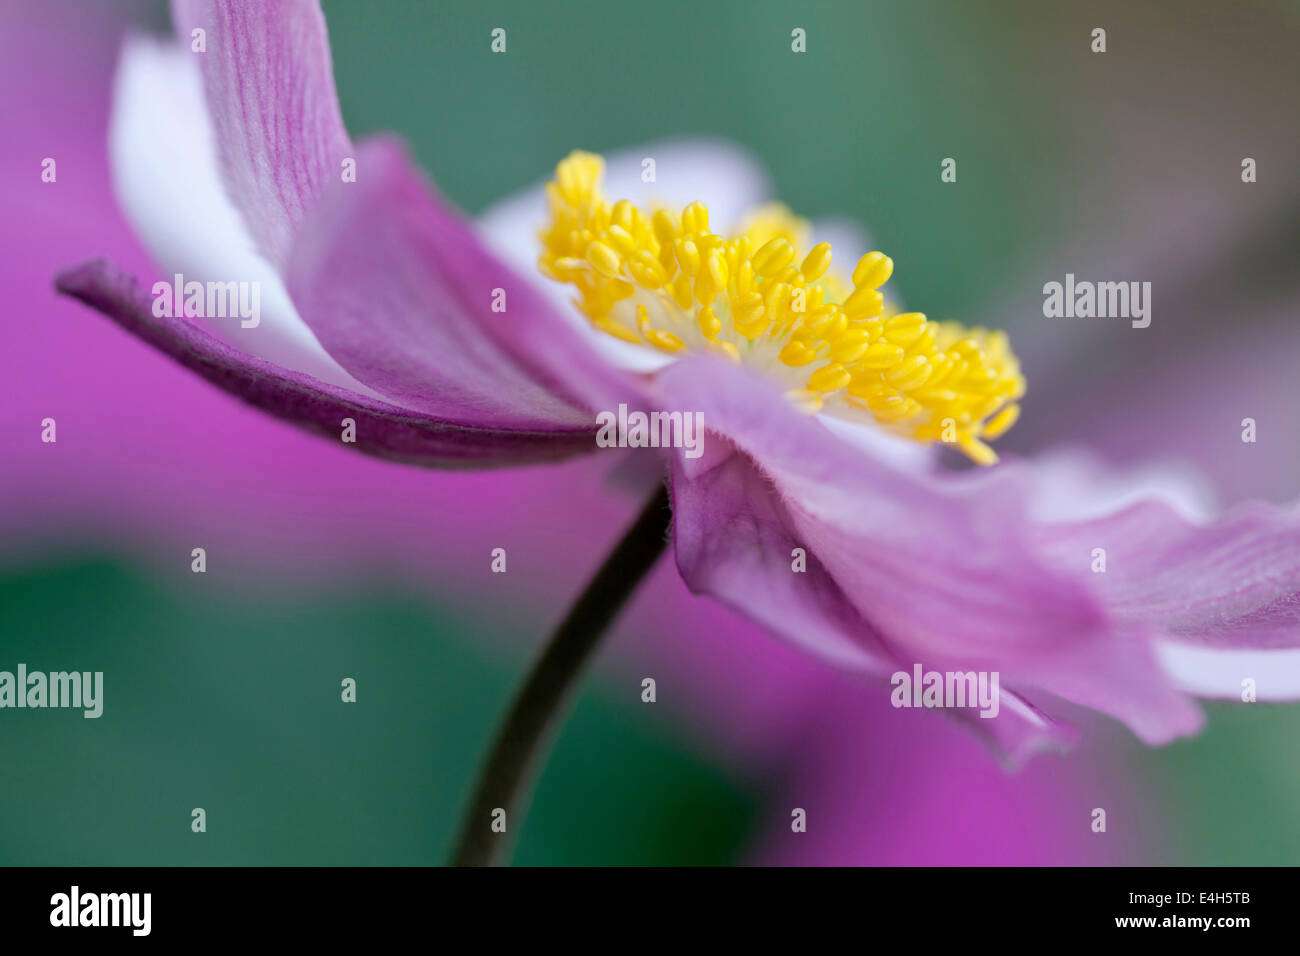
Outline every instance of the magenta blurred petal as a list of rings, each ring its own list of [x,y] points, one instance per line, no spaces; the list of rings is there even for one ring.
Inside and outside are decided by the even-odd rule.
[[[285,262],[294,234],[327,183],[340,180],[343,160],[355,157],[339,108],[324,17],[317,0],[174,0],[172,20],[180,44],[189,49],[194,29],[205,30],[206,52],[194,54],[200,63],[223,174],[231,199],[247,223],[261,252],[278,268]]]
[[[132,276],[103,261],[94,261],[61,273],[57,288],[103,313],[135,335],[219,387],[269,413],[341,442],[344,418],[355,420],[356,449],[384,458],[440,467],[478,466],[548,460],[591,448],[589,434],[558,435],[551,430],[534,433],[457,425],[334,386],[237,351],[185,319],[158,319],[152,313],[152,298]]]

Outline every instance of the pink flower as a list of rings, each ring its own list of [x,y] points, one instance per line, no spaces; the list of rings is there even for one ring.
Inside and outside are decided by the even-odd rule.
[[[260,314],[251,322],[215,317],[207,327],[154,314],[157,298],[108,263],[93,262],[60,276],[60,288],[80,297],[191,369],[270,413],[338,437],[345,417],[354,420],[358,448],[384,457],[441,466],[482,465],[556,458],[591,449],[591,416],[564,397],[563,384],[539,378],[535,356],[519,353],[502,318],[491,313],[494,288],[511,289],[510,314],[554,325],[558,344],[567,330],[530,290],[484,250],[467,224],[429,191],[395,144],[379,140],[354,149],[339,114],[322,14],[316,3],[238,3],[177,3],[173,15],[184,44],[161,46],[140,39],[127,45],[119,71],[111,141],[118,192],[129,217],[165,272],[189,282],[246,283],[256,287]],[[359,257],[336,259],[330,217],[348,214],[353,202],[401,207],[404,221],[387,223]],[[348,280],[328,301],[304,301],[304,290],[321,290],[320,272],[337,270]],[[205,52],[192,52],[192,29],[204,31]],[[359,166],[358,183],[343,183],[345,165]]]
[[[358,449],[387,457],[437,465],[488,465],[559,457],[595,448],[593,413],[619,407],[699,414],[708,431],[701,455],[668,454],[677,563],[686,582],[822,656],[882,678],[900,670],[993,671],[1002,677],[998,717],[961,711],[1014,758],[1070,735],[1025,698],[1041,692],[1116,716],[1151,744],[1196,731],[1202,718],[1190,695],[1236,698],[1249,679],[1263,700],[1300,696],[1300,511],[1251,504],[1208,523],[1168,495],[1138,495],[1076,454],[956,473],[939,467],[929,443],[951,439],[982,464],[995,459],[985,442],[1009,426],[1024,381],[997,334],[969,334],[887,311],[875,290],[890,276],[883,257],[862,259],[835,310],[874,352],[870,363],[835,329],[802,335],[813,320],[785,328],[789,301],[752,301],[746,267],[773,289],[792,268],[789,284],[814,296],[830,250],[797,258],[779,234],[752,249],[720,243],[744,227],[693,205],[661,224],[593,197],[596,164],[582,156],[561,167],[542,248],[532,243],[547,211],[540,192],[489,217],[485,240],[436,196],[391,139],[352,145],[339,117],[323,20],[315,2],[225,4],[195,0],[174,7],[181,48],[132,43],[122,61],[114,136],[120,194],[137,228],[165,270],[198,281],[257,281],[265,308],[254,328],[214,318],[216,335],[186,318],[155,315],[154,300],[134,279],[102,261],[65,272],[58,284],[219,386],[279,416],[333,437],[353,418]],[[183,124],[189,156],[165,155],[149,137],[158,124]],[[585,322],[558,283],[528,276],[540,250],[548,277],[575,286]],[[205,53],[190,52],[192,30],[204,30]]]

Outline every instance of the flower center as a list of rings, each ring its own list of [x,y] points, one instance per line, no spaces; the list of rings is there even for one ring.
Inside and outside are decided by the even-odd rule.
[[[998,457],[988,444],[1015,423],[1026,384],[1003,332],[929,320],[919,312],[898,313],[889,308],[880,289],[893,273],[893,260],[877,251],[862,256],[846,283],[831,272],[832,247],[823,241],[807,250],[808,225],[777,205],[763,207],[730,238],[710,232],[708,209],[695,201],[679,213],[662,209],[647,214],[626,199],[610,204],[599,192],[604,160],[591,153],[574,152],[558,165],[555,180],[547,184],[551,220],[540,234],[543,248],[538,266],[544,275],[577,288],[576,304],[599,331],[665,353],[708,350],[754,367],[776,381],[799,408],[853,420],[872,420],[890,431],[921,442],[953,442],[978,464],[993,464]]]

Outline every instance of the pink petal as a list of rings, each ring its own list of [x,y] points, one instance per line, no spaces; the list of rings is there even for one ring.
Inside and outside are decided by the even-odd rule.
[[[594,445],[590,433],[525,432],[462,426],[361,395],[278,366],[236,350],[187,320],[154,317],[151,297],[132,276],[101,260],[68,270],[58,277],[58,289],[97,309],[129,331],[218,386],[257,407],[342,444],[343,418],[355,420],[356,449],[384,458],[440,467],[479,466],[549,460],[585,451]]]
[[[1148,742],[1161,742],[1199,728],[1200,715],[1193,704],[1166,684],[1147,631],[1112,620],[1084,574],[1067,575],[1037,552],[1027,517],[1025,477],[1010,469],[935,477],[896,469],[834,436],[818,419],[797,413],[773,386],[745,369],[709,359],[688,359],[659,374],[655,382],[660,404],[703,413],[710,441],[728,441],[749,458],[763,480],[748,482],[740,493],[752,513],[778,525],[764,537],[805,546],[865,623],[856,640],[867,649],[883,643],[897,660],[924,663],[929,669],[996,670],[1010,687],[1034,687],[1118,717]],[[767,595],[798,587],[788,562],[744,563],[741,548],[714,547],[705,561],[690,553],[682,568],[690,583],[710,587],[732,575],[732,602],[767,621]],[[675,462],[674,489],[685,504],[684,482],[712,482],[720,458],[708,453],[696,461],[680,458]],[[734,538],[744,522],[714,524],[708,510],[681,512],[677,520],[702,523],[692,535]],[[808,635],[826,634],[824,611],[808,600],[802,603]],[[708,566],[713,560],[730,566],[728,573]]]
[[[1046,525],[1038,531],[1040,547],[1063,567],[1089,568],[1093,548],[1106,549],[1106,573],[1090,574],[1090,582],[1117,620],[1143,626],[1180,641],[1208,646],[1244,648],[1300,648],[1300,507],[1280,508],[1260,503],[1245,504],[1209,526],[1188,519],[1164,502],[1148,499],[1092,521]]]
[[[888,675],[900,669],[910,671],[913,663],[906,648],[888,645],[821,564],[815,552],[805,552],[806,570],[793,573],[794,549],[802,547],[780,496],[747,455],[736,451],[725,439],[712,437],[706,452],[691,470],[673,468],[674,539],[677,562],[684,579],[694,592],[709,595],[755,620],[779,636],[827,660],[876,678],[863,692],[889,697]],[[1017,766],[1037,750],[1062,748],[1075,740],[1072,730],[1051,720],[1015,693],[1002,687],[999,716],[985,719],[960,711],[956,716],[980,734],[1009,765]]]
[[[707,594],[748,615],[756,617],[781,636],[836,663],[883,674],[893,671],[896,660],[813,554],[803,554],[807,570],[797,574],[792,571],[800,541],[792,536],[791,522],[783,503],[748,456],[735,451],[726,440],[713,437],[693,477],[680,468],[673,468],[674,541],[676,560],[683,577],[695,592]]]
[[[471,227],[437,197],[395,141],[371,140],[360,149],[358,182],[331,186],[309,219],[291,254],[286,277],[290,293],[304,319],[331,356],[360,381],[402,405],[468,426],[594,432],[594,414],[565,399],[573,382],[604,382],[615,388],[618,376],[586,348],[573,328],[528,281],[521,279],[483,247]],[[493,302],[502,302],[505,311],[494,311]]]
[[[109,137],[114,190],[122,209],[163,275],[170,279],[180,273],[186,281],[247,282],[259,289],[259,320],[253,328],[222,316],[198,320],[215,336],[240,350],[351,391],[374,394],[349,375],[327,354],[299,316],[275,267],[257,252],[255,242],[225,185],[203,86],[199,56],[177,42],[131,36],[123,43],[115,78]]]
[[[317,0],[173,0],[173,25],[179,39],[188,50],[194,29],[205,30],[206,51],[191,54],[199,58],[226,187],[263,254],[278,268],[283,265],[295,232],[327,183],[341,180],[343,160],[356,157],[340,114],[325,23]]]
[[[1300,699],[1300,648],[1265,649],[1210,646],[1173,640],[1161,640],[1157,647],[1160,663],[1175,686],[1198,697],[1242,700],[1247,678],[1252,681],[1255,699],[1261,701],[1284,701]]]

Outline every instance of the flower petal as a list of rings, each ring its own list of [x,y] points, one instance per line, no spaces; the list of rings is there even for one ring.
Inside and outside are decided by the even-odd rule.
[[[615,373],[601,362],[534,288],[483,248],[472,229],[433,193],[398,143],[382,138],[363,145],[359,153],[358,182],[334,185],[314,210],[290,257],[287,279],[291,295],[323,346],[351,374],[397,403],[466,425],[527,430],[553,429],[595,435],[594,416],[577,404],[564,401],[571,379],[613,382]],[[543,366],[554,374],[534,372]]]
[[[1016,646],[1029,651],[1093,632],[1103,619],[1100,606],[1081,588],[1035,562],[1023,535],[1021,488],[983,473],[976,481],[941,483],[920,471],[885,462],[834,436],[818,418],[800,414],[771,384],[745,368],[705,357],[685,359],[660,374],[655,382],[663,403],[703,413],[705,428],[723,435],[752,457],[785,499],[795,525],[803,524],[828,546],[825,551],[845,558],[861,536],[869,536],[871,547],[858,555],[861,562],[843,571],[870,579],[867,590],[876,596],[871,613],[884,632],[907,632],[910,642],[939,654],[951,652],[970,654]],[[1060,633],[1050,638],[1043,633],[1038,605],[1052,605]],[[1013,583],[1007,569],[1025,572]],[[952,603],[960,604],[964,613],[954,615]],[[701,463],[687,463],[696,472]]]
[[[1246,678],[1254,681],[1256,697],[1260,700],[1287,701],[1300,699],[1300,649],[1295,648],[1266,650],[1197,645],[1163,639],[1157,646],[1159,660],[1176,686],[1199,697],[1241,700]]]
[[[1090,575],[1092,585],[1117,620],[1146,627],[1182,642],[1225,648],[1300,648],[1300,507],[1280,508],[1255,502],[1241,506],[1209,525],[1191,521],[1162,500],[1144,500],[1108,516],[1084,522],[1049,524],[1038,530],[1039,547],[1062,566],[1088,567],[1094,548],[1105,548],[1106,572]]]
[[[742,367],[702,358],[684,360],[655,377],[660,404],[702,412],[712,441],[721,435],[750,457],[781,502],[781,524],[790,539],[808,550],[896,659],[923,662],[936,669],[997,670],[1009,686],[1038,688],[1120,718],[1145,740],[1157,743],[1197,729],[1201,718],[1193,703],[1166,685],[1146,629],[1114,623],[1083,574],[1068,575],[1037,552],[1026,520],[1026,477],[1012,469],[933,476],[880,461],[834,436],[815,418],[801,415],[768,383]],[[679,457],[675,466],[686,479],[702,480],[717,461],[707,454],[695,461]],[[767,567],[769,580],[751,585],[751,593],[791,587],[789,565]]]
[[[707,594],[759,620],[783,637],[835,663],[884,674],[897,662],[812,553],[808,555],[792,534],[783,504],[748,457],[735,451],[724,439],[711,442],[701,460],[708,463],[692,476],[680,468],[673,468],[674,545],[678,567],[694,592]],[[806,569],[796,574],[792,569],[798,556],[806,560]]]
[[[326,185],[340,179],[343,161],[355,156],[339,110],[325,21],[317,0],[174,0],[172,22],[180,42],[190,49],[194,30],[205,30],[205,52],[192,54],[199,58],[225,185],[262,253],[278,268],[283,266],[296,230]]]
[[[217,337],[242,350],[277,364],[364,394],[373,394],[349,375],[324,351],[298,314],[276,269],[258,252],[241,215],[232,204],[222,183],[198,62],[201,56],[170,42],[132,36],[123,45],[116,74],[109,138],[115,192],[125,214],[169,280],[180,273],[186,281],[255,282],[261,295],[258,325],[246,328],[234,318],[200,319]]]
[[[818,560],[817,554],[803,549],[804,569],[795,573],[796,549],[803,548],[780,496],[747,455],[737,452],[724,438],[712,441],[691,475],[682,467],[673,468],[674,543],[678,567],[693,592],[709,595],[755,620],[777,635],[833,663],[869,674],[880,680],[875,691],[883,697],[890,692],[883,680],[897,670],[912,671],[912,658],[884,641]],[[1076,739],[1071,729],[1051,720],[1018,695],[1003,686],[998,716],[984,719],[962,710],[956,715],[979,733],[1010,766],[1017,766],[1038,750],[1065,748]]]
[[[239,352],[185,319],[154,318],[151,297],[132,276],[103,261],[93,261],[60,274],[56,287],[108,316],[129,331],[218,386],[265,411],[338,441],[346,418],[356,421],[356,448],[382,458],[442,467],[480,466],[550,460],[592,448],[590,434],[531,433],[454,425],[335,386]]]
[[[1033,457],[1031,471],[1034,492],[1030,504],[1030,515],[1037,522],[1084,521],[1112,514],[1140,501],[1154,499],[1162,501],[1192,521],[1209,521],[1218,511],[1213,490],[1203,478],[1188,465],[1172,461],[1149,462],[1136,469],[1118,469],[1105,463],[1095,455],[1081,448],[1051,448]]]

